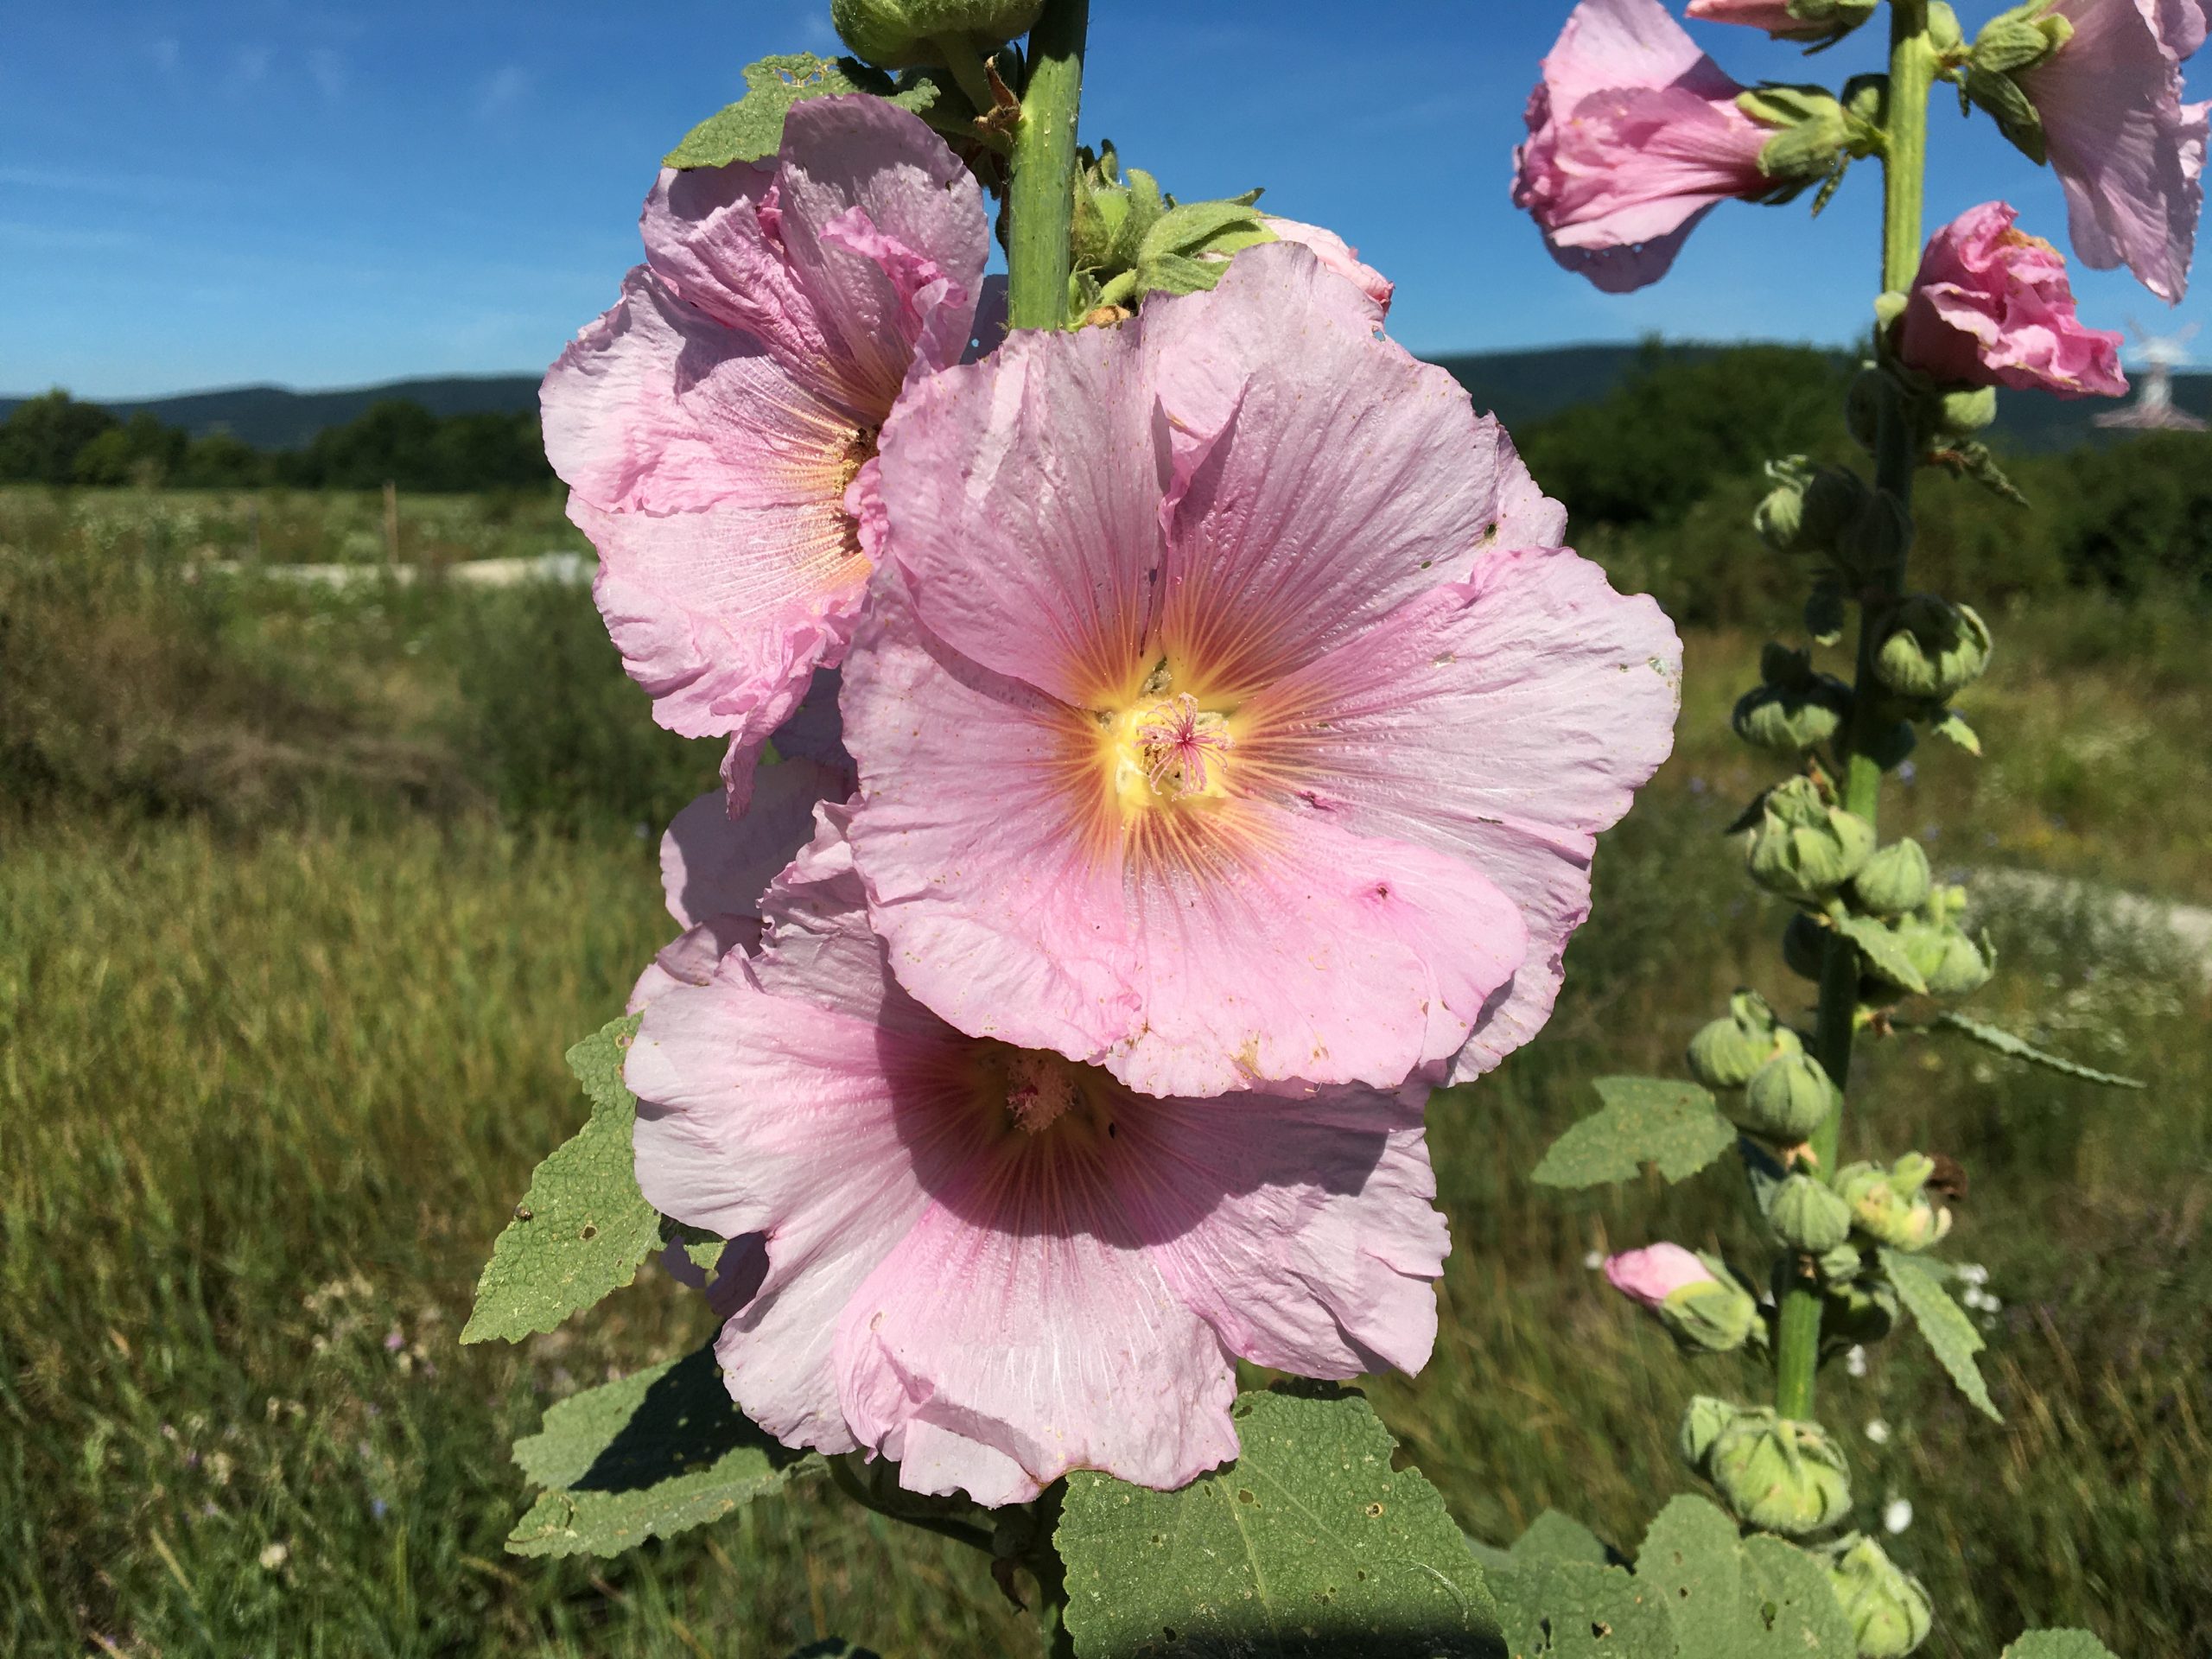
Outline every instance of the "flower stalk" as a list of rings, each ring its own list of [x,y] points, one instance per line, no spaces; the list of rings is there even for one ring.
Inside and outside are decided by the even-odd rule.
[[[1887,120],[1882,155],[1885,177],[1883,287],[1901,294],[1912,283],[1921,257],[1929,106],[1939,54],[1929,31],[1929,0],[1892,0]],[[1853,722],[1840,792],[1843,807],[1871,825],[1878,825],[1884,770],[1874,753],[1884,699],[1873,667],[1881,616],[1902,592],[1909,539],[1892,561],[1870,572],[1861,594]],[[1830,933],[1823,963],[1813,1052],[1836,1087],[1836,1103],[1809,1140],[1810,1158],[1823,1176],[1832,1176],[1839,1160],[1842,1109],[1850,1072],[1859,1004],[1859,966],[1856,948],[1839,934]],[[1813,1418],[1822,1301],[1816,1287],[1803,1283],[1784,1294],[1777,1338],[1777,1407],[1783,1418],[1804,1421]],[[1908,526],[1918,453],[1911,414],[1885,384],[1877,431],[1877,488],[1897,504]],[[1886,356],[1889,346],[1878,334],[1878,349]]]
[[[1055,329],[1064,325],[1068,302],[1077,128],[1090,0],[1049,0],[1030,36],[1027,85],[1024,88],[1021,120],[1014,139],[1007,203],[1008,324],[1014,329]]]

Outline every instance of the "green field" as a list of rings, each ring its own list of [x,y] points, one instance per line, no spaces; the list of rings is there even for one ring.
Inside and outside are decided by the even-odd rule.
[[[580,593],[375,588],[340,595],[194,571],[217,506],[200,499],[0,496],[0,1652],[14,1655],[781,1655],[833,1631],[897,1658],[1038,1651],[978,1559],[805,1491],[608,1563],[524,1561],[499,1547],[525,1496],[505,1447],[563,1395],[691,1348],[707,1334],[702,1309],[656,1269],[571,1327],[513,1349],[457,1345],[475,1272],[537,1160],[582,1119],[560,1052],[618,1009],[636,969],[666,935],[651,843],[666,814],[712,779],[715,751],[653,734]],[[2102,922],[2088,899],[1991,915],[2004,966],[1974,1011],[2088,1060],[2152,1077],[2148,1094],[2114,1094],[1917,1039],[1875,1048],[1846,1147],[1948,1152],[1973,1178],[1949,1254],[1987,1265],[1995,1427],[1967,1409],[1907,1338],[1876,1352],[1865,1378],[1823,1373],[1823,1414],[1852,1448],[1865,1524],[1901,1497],[1916,1516],[1891,1550],[1930,1584],[1940,1613],[1931,1655],[1988,1656],[2026,1624],[2086,1624],[2126,1659],[2212,1652],[2212,1002],[2201,962]],[[1772,951],[1780,912],[1750,895],[1719,832],[1767,773],[1724,733],[1759,636],[1735,630],[1692,639],[1682,748],[1601,855],[1599,901],[1551,1028],[1491,1080],[1434,1101],[1431,1131],[1454,1239],[1436,1357],[1420,1379],[1376,1383],[1376,1405],[1473,1535],[1506,1538],[1553,1505],[1627,1545],[1684,1475],[1668,1446],[1686,1394],[1756,1386],[1730,1359],[1694,1368],[1603,1287],[1586,1256],[1660,1236],[1723,1249],[1749,1242],[1745,1209],[1725,1179],[1562,1199],[1526,1173],[1607,1072],[1664,1069],[1731,988],[1750,979],[1794,1013],[1811,1000]],[[2212,676],[2202,602],[2066,592],[2018,599],[1999,623],[2001,665],[1968,703],[1990,759],[1928,747],[1892,808],[1892,829],[1930,830],[1938,868],[2031,868],[2195,904],[2212,903]],[[301,540],[331,544],[365,503],[312,511],[294,497]],[[454,540],[500,551],[488,513],[453,506]],[[536,499],[508,509],[531,529],[557,523]]]

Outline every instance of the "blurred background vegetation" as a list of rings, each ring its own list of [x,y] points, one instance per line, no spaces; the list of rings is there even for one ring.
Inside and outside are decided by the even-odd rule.
[[[449,581],[461,561],[581,549],[550,483],[480,472],[474,493],[429,497],[446,460],[402,480],[402,567],[386,566],[379,486],[423,423],[368,413],[377,445],[331,436],[319,474],[253,474],[253,489],[176,471],[82,477],[77,461],[129,423],[88,432],[62,480],[0,489],[0,1653],[775,1656],[832,1630],[899,1656],[1037,1650],[979,1561],[803,1491],[611,1562],[524,1562],[499,1549],[524,1493],[504,1450],[555,1399],[702,1341],[704,1311],[655,1269],[573,1326],[512,1350],[455,1344],[476,1272],[531,1170],[585,1115],[559,1054],[610,1014],[668,932],[652,861],[659,827],[714,779],[717,752],[656,730],[579,588]],[[1857,1147],[1947,1152],[1973,1177],[1950,1254],[1987,1267],[1987,1364],[2006,1427],[1978,1419],[1907,1338],[1823,1377],[1823,1414],[1852,1447],[1865,1526],[1903,1497],[1916,1518],[1891,1549],[1929,1582],[1942,1615],[1929,1653],[1985,1659],[2025,1624],[2084,1624],[2132,1659],[2212,1653],[2212,989],[2177,938],[2113,919],[2107,890],[2212,905],[2212,439],[2174,435],[2016,461],[2033,514],[1940,480],[1928,486],[1918,582],[1984,605],[1999,635],[1999,666],[1967,702],[1989,758],[1928,746],[1891,792],[1889,823],[1958,877],[2017,867],[2084,884],[1985,903],[2004,963],[1974,1013],[2155,1085],[2123,1096],[1918,1039],[1877,1045],[1848,1135]],[[1746,1243],[1746,1210],[1723,1179],[1563,1198],[1526,1180],[1548,1141],[1591,1107],[1592,1077],[1676,1067],[1680,1046],[1740,982],[1801,1014],[1813,999],[1778,963],[1779,912],[1745,885],[1721,828],[1771,773],[1726,733],[1768,634],[1794,639],[1801,584],[1747,531],[1769,454],[1845,454],[1829,358],[1763,348],[1646,364],[1610,396],[1516,429],[1536,475],[1574,508],[1577,544],[1678,616],[1690,645],[1680,750],[1600,855],[1598,902],[1550,1029],[1493,1078],[1434,1102],[1431,1133],[1454,1240],[1436,1358],[1420,1378],[1376,1383],[1377,1405],[1474,1535],[1504,1539],[1554,1505],[1626,1545],[1685,1475],[1669,1446],[1686,1395],[1757,1383],[1685,1363],[1591,1271],[1592,1254],[1662,1236],[1720,1249]],[[300,583],[273,567],[307,561],[364,566],[352,585]]]

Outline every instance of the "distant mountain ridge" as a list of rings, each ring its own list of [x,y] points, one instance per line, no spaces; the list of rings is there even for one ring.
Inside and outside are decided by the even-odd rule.
[[[304,392],[272,385],[251,385],[105,405],[123,419],[143,410],[198,437],[221,429],[258,448],[286,451],[304,447],[321,429],[347,423],[379,400],[411,399],[437,416],[535,410],[540,378],[534,375],[416,378],[363,387]],[[1641,344],[1622,343],[1567,346],[1504,353],[1440,354],[1430,359],[1450,371],[1468,390],[1478,407],[1493,410],[1509,429],[1541,421],[1569,407],[1601,398],[1620,384],[1651,348]],[[2090,416],[2110,404],[2104,399],[2061,400],[2043,394],[2002,393],[1996,437],[2007,448],[2028,453],[2063,449],[2106,436],[2091,426]],[[2190,412],[2212,419],[2212,373],[2176,375],[2174,403]],[[1668,343],[1658,349],[1671,360],[1699,360],[1731,348],[1715,343]],[[0,397],[0,420],[24,399]]]

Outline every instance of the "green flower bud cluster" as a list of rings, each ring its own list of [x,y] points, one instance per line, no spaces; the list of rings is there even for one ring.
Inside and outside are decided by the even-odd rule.
[[[1874,153],[1880,142],[1880,130],[1866,115],[1821,86],[1766,84],[1738,95],[1737,105],[1752,120],[1776,131],[1760,152],[1758,165],[1773,187],[1763,200],[1771,204],[1787,201],[1808,187],[1837,179],[1850,161]]]
[[[1836,1598],[1852,1627],[1859,1659],[1903,1659],[1923,1644],[1932,1627],[1932,1603],[1920,1580],[1895,1566],[1877,1543],[1854,1532],[1847,1535],[1821,1552]]]
[[[1885,687],[1898,696],[1922,703],[1941,705],[1978,680],[1986,670],[1994,645],[1989,630],[1977,613],[1965,606],[1954,606],[1930,594],[1913,594],[1899,601],[1878,624],[1881,631],[1874,664],[1876,676]]]
[[[1755,991],[1744,990],[1732,997],[1729,1014],[1701,1028],[1692,1039],[1686,1056],[1689,1071],[1697,1080],[1709,1089],[1724,1091],[1745,1087],[1766,1064],[1781,1057],[1802,1053],[1802,1045],[1796,1032],[1780,1024],[1770,1005]]]
[[[1256,207],[1258,190],[1234,199],[1185,204],[1163,194],[1154,176],[1141,168],[1123,169],[1110,142],[1093,156],[1086,150],[1076,178],[1070,315],[1081,319],[1103,308],[1130,308],[1149,292],[1186,293],[1211,289],[1226,271],[1229,257],[1246,248],[1279,239]]]
[[[1823,1182],[1811,1175],[1799,1172],[1785,1178],[1774,1194],[1766,1217],[1770,1226],[1784,1244],[1799,1254],[1821,1255],[1846,1244],[1852,1229],[1853,1212],[1844,1200]]]
[[[1825,1068],[1813,1057],[1802,1052],[1777,1057],[1761,1068],[1749,1082],[1740,1108],[1731,1116],[1743,1128],[1778,1146],[1793,1147],[1807,1142],[1828,1116],[1838,1094]]]
[[[1753,880],[1771,893],[1807,906],[1819,906],[1862,869],[1876,849],[1876,835],[1872,824],[1836,805],[1814,780],[1802,776],[1785,780],[1764,797],[1760,821],[1749,833],[1746,846],[1747,864]]]
[[[1768,463],[1767,472],[1773,486],[1754,513],[1754,527],[1769,546],[1780,554],[1837,560],[1842,539],[1866,510],[1875,493],[1859,474],[1847,468],[1813,466],[1802,455]]]
[[[1848,720],[1852,702],[1850,689],[1832,676],[1813,671],[1809,652],[1769,644],[1762,654],[1763,685],[1742,697],[1735,707],[1732,722],[1737,735],[1750,745],[1793,759],[1832,741]]]
[[[942,67],[949,61],[942,42],[957,39],[987,49],[1028,33],[1043,10],[1043,0],[831,0],[831,21],[840,36],[857,56],[886,69]]]
[[[1958,998],[1981,988],[1993,976],[1998,957],[1994,944],[1986,932],[1970,937],[1959,922],[1968,904],[1965,889],[1954,886],[1932,886],[1916,912],[1885,922],[1885,930],[1896,944],[1897,952],[1887,961],[1868,957],[1861,1000],[1873,1003],[1892,1002],[1909,994]],[[1862,881],[1855,879],[1852,887],[1871,911],[1878,899],[1891,899],[1910,887],[1913,873],[1909,854],[1885,868],[1872,895],[1861,893]],[[1789,938],[1785,935],[1785,959],[1789,957]],[[1910,973],[1898,970],[1899,960]]]
[[[1834,1187],[1850,1210],[1854,1229],[1874,1242],[1908,1252],[1923,1250],[1948,1235],[1953,1221],[1950,1210],[1934,1202],[1924,1190],[1936,1167],[1932,1160],[1919,1154],[1906,1154],[1885,1170],[1870,1162],[1853,1163],[1838,1173]]]
[[[1737,1409],[1718,1427],[1694,1465],[1710,1481],[1735,1515],[1748,1525],[1790,1536],[1800,1536],[1833,1527],[1848,1513],[1851,1500],[1848,1472],[1842,1453],[1818,1424],[1780,1418],[1772,1409]],[[1680,1441],[1686,1455],[1692,1446],[1688,1419]]]

